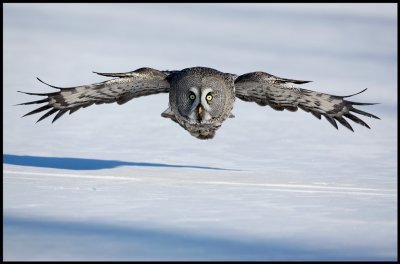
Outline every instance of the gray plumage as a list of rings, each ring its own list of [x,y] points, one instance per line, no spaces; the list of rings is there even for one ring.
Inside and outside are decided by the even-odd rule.
[[[231,112],[236,97],[244,101],[254,102],[262,106],[268,105],[275,110],[280,111],[284,110],[295,111],[299,108],[312,114],[320,120],[322,115],[336,128],[338,128],[336,121],[352,131],[354,130],[344,117],[368,128],[367,123],[351,113],[358,114],[378,119],[379,118],[371,114],[355,108],[354,105],[373,105],[373,103],[358,103],[343,99],[355,95],[343,96],[337,96],[304,89],[293,85],[309,83],[306,81],[282,78],[263,72],[252,72],[238,76],[234,74],[224,73],[211,68],[201,67],[193,67],[177,71],[160,71],[149,68],[141,68],[131,72],[121,73],[96,73],[103,76],[115,78],[103,82],[75,87],[63,88],[45,84],[61,91],[50,93],[35,93],[21,92],[30,95],[46,96],[45,99],[19,104],[23,105],[48,103],[24,115],[26,116],[48,110],[37,122],[38,122],[56,113],[52,123],[67,112],[71,113],[94,104],[113,103],[123,104],[134,98],[159,93],[169,93],[169,107],[161,115],[174,121],[184,128],[193,136],[200,139],[209,139],[214,137],[216,131],[226,119],[234,116]]]

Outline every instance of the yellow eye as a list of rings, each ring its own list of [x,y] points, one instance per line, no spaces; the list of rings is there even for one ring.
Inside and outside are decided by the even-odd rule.
[[[190,101],[191,100],[195,100],[196,97],[194,93],[191,93],[189,96]]]
[[[213,98],[214,97],[210,94],[209,93],[206,97],[207,102],[208,101],[211,101]]]

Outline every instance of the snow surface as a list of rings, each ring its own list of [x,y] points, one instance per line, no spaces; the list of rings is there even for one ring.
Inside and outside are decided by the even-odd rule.
[[[3,51],[3,119],[3,260],[397,260],[397,10],[394,4],[91,4],[3,4]],[[35,80],[36,76],[56,86],[73,86],[106,80],[90,72],[121,72],[133,70],[144,66],[168,70],[197,66],[205,66],[237,74],[260,70],[282,77],[315,81],[301,87],[338,95],[347,95],[369,88],[366,92],[351,98],[355,101],[382,103],[359,108],[379,116],[381,120],[362,118],[370,125],[371,130],[353,123],[354,133],[341,126],[337,131],[325,120],[319,120],[305,112],[281,112],[237,100],[233,111],[236,117],[225,122],[212,141],[201,141],[192,137],[178,125],[159,116],[167,107],[168,95],[163,94],[136,99],[122,106],[116,104],[93,106],[63,117],[52,125],[49,119],[35,124],[39,116],[19,118],[34,107],[14,105],[34,99],[16,91],[45,92],[52,90]]]

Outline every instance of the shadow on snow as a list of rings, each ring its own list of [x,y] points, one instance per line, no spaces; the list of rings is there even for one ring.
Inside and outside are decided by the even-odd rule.
[[[341,245],[331,248],[325,248],[321,242],[321,247],[312,246],[297,242],[283,239],[260,240],[254,239],[223,238],[214,236],[207,236],[183,231],[135,226],[126,227],[94,222],[72,222],[60,220],[50,220],[26,218],[5,215],[3,219],[4,231],[4,259],[30,259],[40,251],[41,259],[74,260],[200,260],[363,260],[386,259],[378,254],[361,248],[353,248]]]
[[[218,168],[214,167],[198,166],[182,165],[170,164],[154,163],[134,162],[130,162],[114,160],[85,159],[83,158],[72,158],[50,157],[28,156],[21,156],[17,155],[3,154],[3,163],[7,164],[23,166],[41,167],[50,168],[62,169],[77,170],[94,170],[115,168],[121,166],[129,166],[152,167],[182,168],[204,169],[213,170],[230,170],[228,169]]]

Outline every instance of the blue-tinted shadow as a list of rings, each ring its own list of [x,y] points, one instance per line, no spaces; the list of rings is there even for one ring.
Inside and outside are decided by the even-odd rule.
[[[212,167],[198,166],[180,165],[170,164],[154,163],[134,162],[130,162],[114,160],[82,159],[84,158],[70,158],[50,157],[28,156],[22,156],[6,154],[3,154],[3,163],[7,164],[23,166],[41,167],[50,168],[62,169],[77,170],[94,170],[115,168],[121,166],[130,166],[153,167],[181,168],[207,169],[208,170],[230,170],[228,169],[218,168]]]
[[[234,235],[218,237],[218,232],[213,236],[199,234],[194,232],[158,227],[151,228],[136,225],[124,226],[90,221],[86,222],[72,222],[72,221],[30,218],[24,218],[5,214],[3,218],[4,234],[3,238],[5,246],[4,251],[5,258],[32,259],[30,255],[34,255],[33,259],[60,260],[114,260],[118,261],[137,260],[176,260],[180,261],[189,260],[197,261],[201,260],[236,261],[336,261],[350,260],[355,261],[395,261],[397,256],[389,252],[383,255],[366,247],[349,246],[342,243],[334,243],[328,246],[322,241],[318,243],[307,243],[309,238],[305,237],[305,243],[294,241],[288,238],[262,240],[255,238],[242,240]],[[37,255],[36,250],[41,251],[41,255]],[[21,257],[18,249],[23,252]],[[28,254],[23,250],[28,249]],[[36,241],[33,245],[31,241]]]

